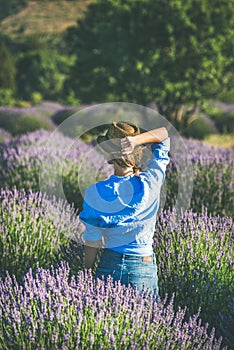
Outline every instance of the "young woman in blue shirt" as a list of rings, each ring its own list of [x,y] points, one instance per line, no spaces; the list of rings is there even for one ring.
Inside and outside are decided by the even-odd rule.
[[[165,178],[166,167],[170,160],[168,154],[170,147],[170,141],[166,127],[158,128],[150,131],[141,133],[139,127],[131,123],[123,122],[113,122],[105,135],[97,137],[97,142],[106,153],[109,159],[108,163],[113,164],[114,174],[108,179],[94,184],[87,188],[84,199],[83,208],[79,216],[85,227],[83,237],[85,244],[84,263],[85,268],[93,268],[99,248],[104,248],[94,276],[106,280],[109,275],[115,281],[119,280],[121,284],[130,285],[141,292],[144,290],[154,294],[158,302],[158,281],[156,257],[153,247],[153,238],[155,230],[156,218],[160,200],[160,191]],[[147,145],[151,149],[152,157],[147,162],[146,167],[142,172],[140,166],[143,148]]]

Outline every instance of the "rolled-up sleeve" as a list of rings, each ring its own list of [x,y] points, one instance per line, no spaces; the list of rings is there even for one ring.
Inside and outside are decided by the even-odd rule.
[[[151,159],[147,162],[147,171],[152,175],[159,181],[163,183],[165,179],[166,168],[170,161],[170,159],[168,153],[170,149],[170,139],[168,136],[168,138],[161,142],[152,144],[151,149],[153,154]]]
[[[89,241],[97,241],[102,239],[102,231],[100,227],[100,220],[98,217],[97,213],[94,208],[93,208],[87,203],[91,203],[90,198],[88,201],[87,198],[87,190],[86,192],[83,204],[83,208],[79,215],[79,218],[81,222],[85,225],[85,230],[83,234],[83,239]]]

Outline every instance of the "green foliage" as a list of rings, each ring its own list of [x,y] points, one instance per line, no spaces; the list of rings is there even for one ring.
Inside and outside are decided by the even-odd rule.
[[[56,99],[61,94],[64,80],[66,75],[67,66],[69,66],[68,60],[62,56],[57,52],[47,49],[43,49],[45,50],[31,51],[20,54],[18,58],[16,63],[17,69],[17,77],[18,97],[28,100],[32,97],[31,96],[35,91],[39,92],[44,99]]]
[[[21,114],[12,112],[5,112],[0,114],[0,127],[3,128],[12,134],[13,136],[18,135],[24,134],[28,132],[38,130],[38,129],[53,130],[54,126],[52,122],[48,119],[37,116],[33,116],[25,114]]]
[[[234,148],[234,133],[230,134],[222,134],[224,135],[216,134],[212,134],[205,137],[204,141],[211,145],[213,145],[217,147],[230,148]]]
[[[19,107],[23,108],[27,108],[31,107],[31,102],[23,100],[17,100],[16,102],[16,106]]]
[[[16,101],[15,100],[13,96],[13,94],[12,90],[8,89],[0,89],[0,106],[14,106]]]
[[[77,27],[69,28],[67,32],[66,40],[72,52],[78,56],[70,75],[69,84],[83,103],[108,101],[112,99],[137,103],[145,105],[156,100],[160,113],[167,116],[173,122],[176,127],[180,126],[183,118],[188,118],[198,103],[205,99],[212,98],[222,91],[224,85],[231,86],[233,79],[233,72],[234,59],[232,54],[234,34],[234,7],[229,0],[215,0],[210,7],[210,0],[187,0],[157,1],[153,0],[137,1],[128,0],[124,2],[115,0],[100,0],[89,6],[84,19],[79,21]],[[183,105],[191,105],[191,110],[182,109]]]
[[[33,92],[31,96],[31,99],[30,99],[33,104],[40,104],[38,103],[42,102],[42,94],[41,96],[40,92]]]
[[[75,92],[74,91],[70,89],[67,92],[67,89],[65,90],[61,98],[59,98],[59,102],[63,104],[64,105],[73,105],[71,106],[79,105],[80,103],[80,99],[79,99],[75,96]]]
[[[16,74],[14,62],[10,52],[7,47],[2,40],[0,43],[0,60],[1,64],[0,75],[0,89],[9,89],[13,91],[15,90],[15,74]]]

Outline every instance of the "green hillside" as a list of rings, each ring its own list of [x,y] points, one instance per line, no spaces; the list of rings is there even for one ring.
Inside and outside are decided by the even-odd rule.
[[[93,0],[81,0],[76,2],[58,1],[29,1],[28,6],[20,11],[16,14],[6,17],[0,24],[0,30],[16,42],[23,42],[26,37],[38,36],[42,38],[46,41],[50,41],[50,39],[59,35],[70,26],[75,25],[78,18],[82,17],[86,9]]]

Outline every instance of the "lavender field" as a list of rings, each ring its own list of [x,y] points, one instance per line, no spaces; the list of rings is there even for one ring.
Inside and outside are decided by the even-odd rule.
[[[234,310],[233,293],[233,213],[234,203],[233,176],[234,149],[215,148],[194,140],[184,140],[194,169],[193,192],[189,209],[177,214],[174,206],[177,194],[178,181],[175,163],[172,159],[167,172],[167,189],[164,208],[159,214],[155,232],[154,247],[157,259],[159,280],[159,303],[155,304],[151,296],[140,296],[136,291],[109,280],[107,285],[93,279],[91,271],[85,271],[82,266],[83,247],[81,240],[82,227],[78,218],[82,203],[82,190],[92,182],[94,173],[96,181],[111,175],[111,168],[106,168],[104,158],[88,144],[78,141],[64,159],[63,186],[67,201],[40,192],[39,173],[43,160],[43,151],[51,131],[41,130],[13,137],[4,130],[0,130],[0,231],[0,349],[68,349],[163,349],[199,349],[206,350],[233,349],[234,339],[232,334]],[[60,152],[56,147],[50,150],[53,159],[60,159]],[[67,144],[69,137],[61,135],[57,139],[58,144]],[[85,156],[87,170],[81,174],[79,166]],[[167,229],[168,220],[176,224],[171,232]]]

